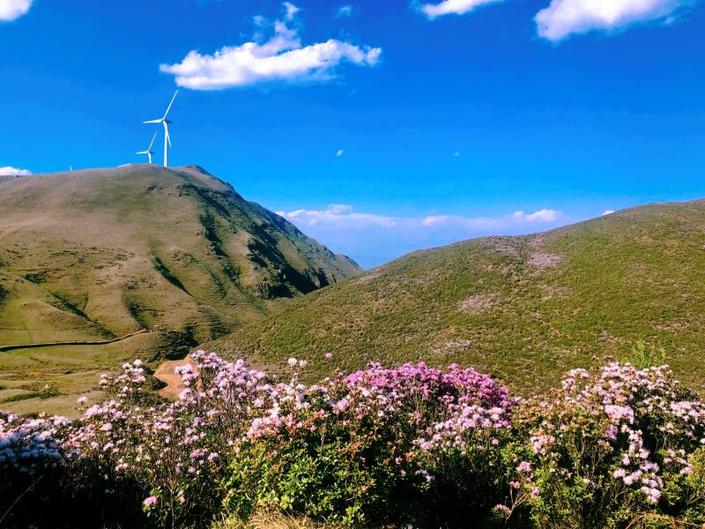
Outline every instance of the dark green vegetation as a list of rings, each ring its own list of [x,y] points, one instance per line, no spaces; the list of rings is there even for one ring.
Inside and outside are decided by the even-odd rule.
[[[455,362],[475,366],[496,376],[514,388],[526,391],[543,388],[556,382],[560,374],[570,368],[598,364],[612,358],[622,359],[640,339],[650,348],[665,347],[669,352],[667,360],[684,381],[701,385],[705,380],[702,346],[705,341],[705,201],[653,205],[622,211],[608,216],[534,236],[477,239],[434,250],[416,252],[372,271],[293,301],[282,312],[205,346],[218,352],[250,358],[261,364],[279,364],[289,356],[311,359],[311,375],[318,375],[332,366],[353,370],[374,359],[389,365],[402,361],[422,359],[437,366]],[[332,363],[321,360],[326,351],[334,354]]]
[[[125,359],[137,357],[155,360],[167,352],[181,354],[200,342],[218,337],[265,316],[277,307],[279,299],[299,296],[360,272],[357,264],[308,238],[287,221],[256,204],[244,200],[232,187],[195,166],[165,170],[156,166],[136,165],[115,169],[80,171],[14,178],[0,178],[0,345],[30,345],[36,347],[0,352],[0,406],[21,411],[49,410],[62,413],[71,407],[74,393],[94,387],[98,371],[113,368]],[[74,342],[108,341],[143,329],[149,332],[107,345],[78,345]],[[72,346],[44,348],[40,345],[71,341]]]

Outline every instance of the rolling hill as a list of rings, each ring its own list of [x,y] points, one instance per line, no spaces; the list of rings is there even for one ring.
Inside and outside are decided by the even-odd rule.
[[[279,365],[289,356],[308,358],[311,377],[336,368],[355,369],[374,359],[387,363],[421,359],[433,364],[462,363],[493,374],[518,390],[526,392],[553,384],[566,369],[625,357],[639,340],[668,351],[668,361],[685,381],[702,384],[705,380],[705,201],[639,207],[538,235],[476,239],[441,248],[413,253],[362,275],[302,297],[277,314],[206,345],[209,349],[235,356],[244,356],[262,365]],[[326,352],[334,354],[331,362],[323,359]]]
[[[134,165],[113,169],[89,170],[0,179],[0,402],[9,399],[17,407],[34,405],[26,402],[44,390],[47,398],[76,390],[75,380],[95,380],[94,372],[136,355],[151,358],[184,352],[201,341],[212,339],[265,316],[277,308],[279,300],[293,298],[359,273],[360,269],[351,259],[335,254],[306,236],[285,220],[255,203],[245,201],[231,186],[196,166],[166,169],[148,165]]]

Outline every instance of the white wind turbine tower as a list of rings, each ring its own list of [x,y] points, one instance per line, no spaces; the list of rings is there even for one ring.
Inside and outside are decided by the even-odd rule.
[[[171,109],[179,90],[177,89],[174,94],[162,118],[157,119],[153,120],[144,121],[145,124],[162,124],[164,129],[164,168],[168,167],[168,150],[171,146],[171,142],[169,132],[169,126],[172,122],[167,119],[168,114]]]
[[[158,133],[156,132],[155,132],[151,141],[148,148],[143,151],[139,151],[135,154],[142,155],[146,155],[148,158],[148,163],[152,165],[152,155],[154,154],[151,150],[152,147],[156,139]]]

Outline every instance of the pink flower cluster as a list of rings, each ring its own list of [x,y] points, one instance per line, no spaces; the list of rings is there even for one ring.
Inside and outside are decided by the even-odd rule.
[[[391,370],[373,362],[367,368],[345,376],[341,375],[324,380],[321,384],[306,386],[293,379],[290,383],[273,386],[262,416],[254,418],[248,431],[249,438],[278,437],[284,440],[302,431],[311,433],[333,424],[352,429],[361,424],[376,431],[394,429],[401,444],[402,430],[410,432],[417,455],[452,449],[462,453],[480,441],[493,445],[499,444],[498,433],[510,427],[511,411],[517,400],[509,398],[507,389],[500,386],[488,376],[454,365],[445,370],[428,367],[425,363],[405,364]],[[412,452],[406,457],[415,457]]]
[[[305,446],[335,436],[351,446],[375,447],[363,457],[374,457],[375,450],[385,451],[384,464],[392,465],[396,477],[408,471],[430,483],[440,476],[444,456],[475,457],[474,461],[500,461],[500,447],[518,447],[507,479],[512,508],[500,504],[497,511],[509,516],[520,501],[539,501],[549,479],[598,488],[606,476],[620,490],[657,505],[666,488],[667,475],[687,476],[692,472],[690,455],[705,442],[705,403],[679,386],[667,366],[640,370],[630,365],[610,364],[594,375],[584,370],[570,371],[559,389],[543,397],[519,402],[489,376],[455,365],[440,370],[419,362],[390,369],[375,363],[348,375],[339,373],[314,385],[303,384],[296,373],[307,365],[304,360],[289,359],[293,375],[287,382],[276,382],[262,372],[247,368],[242,360],[227,362],[214,353],[199,351],[191,355],[192,362],[177,369],[185,388],[177,402],[164,402],[145,388],[150,376],[140,360],[123,365],[118,376],[102,376],[100,384],[106,395],[104,402],[85,408],[85,399],[78,400],[84,416],[73,423],[61,417],[31,419],[0,413],[0,472],[10,470],[31,474],[66,463],[87,461],[107,480],[130,480],[143,486],[145,510],[171,517],[205,508],[204,504],[220,505],[212,483],[222,482],[231,463],[248,444],[266,442],[270,454],[298,439]]]
[[[551,395],[551,400],[541,400],[530,405],[530,413],[535,415],[530,441],[535,456],[545,464],[555,463],[556,469],[569,475],[575,469],[559,467],[563,452],[575,444],[594,447],[599,460],[609,462],[611,476],[630,488],[640,491],[649,502],[656,504],[660,499],[664,485],[662,474],[666,467],[684,474],[690,472],[686,455],[705,442],[705,403],[696,399],[679,385],[667,366],[639,369],[629,365],[613,363],[606,366],[595,376],[582,369],[571,371],[563,381],[561,391]]]

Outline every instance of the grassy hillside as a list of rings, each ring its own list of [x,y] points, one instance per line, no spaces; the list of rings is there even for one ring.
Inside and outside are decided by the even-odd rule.
[[[279,300],[295,297],[360,272],[357,264],[311,240],[285,220],[258,205],[244,200],[232,187],[195,166],[165,170],[158,166],[136,165],[115,169],[93,170],[0,179],[0,400],[22,401],[27,396],[17,392],[17,382],[31,392],[35,386],[64,387],[63,381],[53,376],[57,370],[83,373],[139,353],[154,358],[164,353],[186,350],[199,342],[217,337],[269,314]],[[104,345],[74,343],[62,348],[33,347],[3,352],[4,346],[49,344],[59,342],[98,342],[119,338],[144,329],[148,335]]]
[[[289,356],[310,358],[310,369],[318,374],[334,367],[356,368],[373,359],[387,363],[423,359],[433,364],[462,363],[493,374],[517,389],[526,391],[546,387],[568,369],[627,355],[638,339],[669,350],[668,361],[682,378],[692,383],[705,383],[705,201],[676,204],[649,205],[534,236],[483,238],[442,248],[414,253],[365,274],[300,298],[276,315],[207,345],[216,351],[253,358],[258,364],[279,364]],[[334,356],[332,361],[323,360],[329,350]]]

